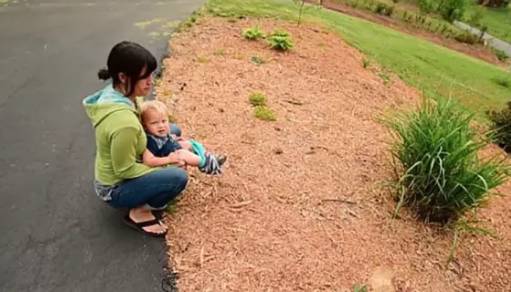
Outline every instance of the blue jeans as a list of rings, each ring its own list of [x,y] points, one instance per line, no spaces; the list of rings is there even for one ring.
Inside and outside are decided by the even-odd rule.
[[[133,208],[142,206],[146,204],[153,208],[162,208],[170,201],[180,194],[186,187],[188,179],[188,175],[183,169],[176,167],[169,167],[157,170],[137,178],[126,180],[122,182],[112,190],[111,195],[112,199],[108,202],[112,207],[119,208]]]

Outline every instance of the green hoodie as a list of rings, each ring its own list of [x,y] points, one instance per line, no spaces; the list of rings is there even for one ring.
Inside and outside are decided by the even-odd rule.
[[[130,100],[114,89],[111,84],[103,89],[85,98],[83,102],[86,112],[92,123],[95,129],[96,145],[95,174],[95,178],[101,185],[112,186],[123,180],[139,177],[156,169],[145,165],[139,162],[143,152],[146,148],[147,139],[137,113],[133,104]]]

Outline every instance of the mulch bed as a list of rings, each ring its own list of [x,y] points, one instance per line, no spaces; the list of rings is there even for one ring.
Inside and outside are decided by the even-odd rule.
[[[350,291],[355,283],[368,284],[377,291],[511,291],[509,275],[511,264],[511,218],[507,210],[511,203],[509,197],[495,197],[480,215],[484,224],[497,232],[499,239],[481,236],[464,236],[455,261],[446,265],[453,234],[416,221],[404,211],[401,219],[391,219],[395,203],[386,185],[393,177],[389,154],[390,135],[378,119],[396,109],[413,108],[420,100],[418,92],[394,76],[387,82],[378,76],[379,67],[363,68],[363,56],[332,32],[317,26],[291,24],[274,20],[245,19],[234,22],[216,18],[202,18],[196,26],[172,37],[170,57],[164,61],[165,71],[157,91],[159,98],[168,104],[186,136],[202,141],[210,150],[229,155],[224,174],[218,177],[206,176],[195,170],[190,171],[191,179],[188,189],[167,219],[170,229],[167,239],[171,264],[179,275],[178,286],[182,291],[295,291],[299,290]],[[278,27],[290,31],[296,47],[288,53],[272,52],[264,41],[246,41],[240,35],[240,30],[256,25],[268,32]],[[254,91],[266,93],[269,107],[277,114],[275,123],[255,119],[248,97]],[[254,55],[265,61],[259,65],[252,62]]]

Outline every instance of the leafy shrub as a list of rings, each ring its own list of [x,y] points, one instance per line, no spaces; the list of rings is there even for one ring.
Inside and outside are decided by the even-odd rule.
[[[436,3],[432,0],[418,0],[418,3],[420,11],[424,13],[428,13],[432,12],[436,10]]]
[[[249,101],[251,105],[256,106],[262,106],[266,105],[266,100],[267,100],[266,96],[262,93],[258,92],[253,92],[249,97]]]
[[[291,38],[287,32],[283,31],[275,31],[268,37],[268,42],[271,48],[282,51],[286,51],[292,48],[293,47],[293,43]]]
[[[252,40],[256,40],[264,37],[264,32],[262,31],[257,27],[250,27],[252,28],[245,29],[242,33],[242,34],[245,39]]]
[[[439,13],[441,14],[444,19],[450,22],[461,19],[464,13],[466,4],[465,0],[444,0],[438,8]]]
[[[460,42],[470,44],[474,44],[478,42],[479,41],[479,37],[470,33],[470,32],[465,31],[461,31],[454,36],[454,39]]]
[[[453,103],[444,101],[436,105],[430,101],[423,104],[422,108],[415,112],[401,114],[390,122],[390,126],[397,139],[392,150],[393,157],[399,161],[398,167],[402,167],[402,172],[398,182],[399,190],[399,202],[396,208],[396,212],[404,205],[411,207],[422,218],[428,221],[446,223],[456,220],[468,210],[476,208],[487,199],[490,190],[503,183],[507,169],[502,163],[494,160],[482,161],[478,159],[477,153],[486,143],[475,141],[475,134],[469,124],[474,116],[456,109]]]
[[[394,7],[391,5],[385,4],[387,3],[377,2],[375,6],[374,11],[380,15],[391,16],[394,10]]]
[[[507,60],[509,57],[504,51],[496,49],[494,49],[494,52],[496,56],[499,60],[503,62]]]
[[[507,152],[511,154],[511,102],[507,102],[507,108],[503,109],[500,111],[492,111],[488,112],[488,116],[491,122],[491,126],[493,131],[492,137],[494,142]]]
[[[275,121],[276,119],[274,112],[268,107],[264,105],[259,105],[254,108],[254,113],[256,118],[267,121]]]

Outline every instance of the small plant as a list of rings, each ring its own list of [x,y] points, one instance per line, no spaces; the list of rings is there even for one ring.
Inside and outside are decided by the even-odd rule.
[[[507,88],[511,88],[511,77],[499,77],[492,79],[497,85]]]
[[[353,286],[353,292],[368,292],[368,290],[367,285],[363,285],[357,284]]]
[[[254,114],[256,118],[266,121],[275,121],[276,119],[274,112],[268,107],[263,105],[259,105],[261,106],[256,106],[254,109]]]
[[[265,106],[267,98],[266,97],[263,93],[259,92],[253,92],[249,97],[249,101],[252,106]]]
[[[258,56],[252,56],[251,58],[251,62],[257,65],[260,65],[265,63],[266,61],[262,58]]]
[[[508,169],[503,163],[493,160],[481,161],[476,154],[487,144],[481,141],[476,141],[475,134],[470,125],[473,116],[455,108],[454,104],[449,101],[441,101],[437,105],[430,101],[426,101],[418,111],[400,115],[389,122],[390,126],[397,139],[392,150],[393,156],[398,163],[396,169],[399,178],[398,183],[398,203],[396,209],[396,214],[402,206],[408,206],[417,213],[419,217],[427,221],[439,222],[443,224],[454,222],[467,211],[478,207],[487,200],[490,190],[503,183]]]
[[[386,85],[390,82],[390,78],[388,74],[384,71],[381,71],[376,74],[382,79],[384,84]]]
[[[199,64],[200,63],[204,64],[209,62],[209,59],[205,56],[197,56],[196,60]]]
[[[391,16],[394,10],[394,7],[391,5],[385,4],[387,3],[378,2],[375,7],[374,10],[377,14],[388,16]]]
[[[242,34],[245,39],[252,40],[257,40],[264,37],[264,32],[259,29],[259,27],[255,26],[257,27],[252,27],[244,30],[242,33]]]
[[[275,31],[268,37],[268,42],[271,48],[276,50],[285,51],[289,50],[293,47],[293,43],[291,38],[287,32],[285,31]]]
[[[299,13],[297,21],[297,25],[300,25],[302,16],[303,10],[305,4],[305,0],[293,0],[293,2],[297,5],[299,5]]]
[[[464,31],[461,31],[463,32],[457,33],[454,37],[454,39],[460,42],[470,44],[474,44],[478,42],[479,40],[478,36],[476,36],[468,32]]]
[[[369,67],[370,65],[370,60],[366,58],[365,57],[362,61],[363,68],[365,68],[365,69]]]
[[[496,56],[499,60],[503,62],[507,60],[509,57],[504,51],[496,49],[494,49],[494,52]]]
[[[222,48],[215,50],[213,54],[216,56],[225,56],[225,50]]]
[[[507,102],[507,107],[499,111],[489,111],[488,116],[491,122],[491,127],[493,131],[492,137],[494,142],[507,152],[511,154],[511,102]]]

